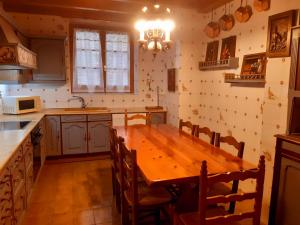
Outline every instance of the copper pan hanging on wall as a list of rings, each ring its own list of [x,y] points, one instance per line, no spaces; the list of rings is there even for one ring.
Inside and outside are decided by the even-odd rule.
[[[205,34],[209,37],[211,38],[215,38],[219,36],[220,32],[220,28],[219,23],[218,23],[214,21],[213,20],[213,12],[212,10],[212,15],[211,22],[208,23],[204,29]]]
[[[235,24],[235,20],[233,15],[231,14],[230,13],[230,5],[229,7],[229,11],[228,15],[227,12],[226,3],[225,5],[225,13],[219,20],[220,29],[224,31],[228,31],[232,29]]]
[[[252,11],[252,7],[251,6],[247,4],[247,0],[246,1],[246,6],[243,6],[243,0],[241,0],[241,4],[239,8],[235,11],[235,17],[238,22],[243,23],[247,22],[251,17],[253,13]]]
[[[270,0],[254,0],[253,5],[253,6],[255,9],[255,10],[259,12],[266,11],[270,8]]]

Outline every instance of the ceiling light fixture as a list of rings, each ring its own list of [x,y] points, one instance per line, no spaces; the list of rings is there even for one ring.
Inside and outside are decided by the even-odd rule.
[[[171,47],[171,31],[175,28],[175,24],[171,17],[171,10],[162,6],[158,4],[154,4],[153,6],[149,7],[146,6],[142,8],[142,18],[138,20],[135,24],[135,29],[139,30],[139,42],[141,47],[147,50],[152,50],[154,55],[161,51],[165,51]]]

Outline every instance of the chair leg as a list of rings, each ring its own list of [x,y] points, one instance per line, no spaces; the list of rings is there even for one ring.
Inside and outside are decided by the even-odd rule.
[[[235,210],[235,203],[237,202],[230,202],[229,208],[228,212],[231,214],[233,214]]]
[[[160,209],[159,209],[155,211],[155,223],[156,225],[160,225]]]
[[[122,225],[129,225],[129,206],[126,201],[127,200],[123,201],[122,202],[121,213],[121,217]]]
[[[121,200],[121,195],[120,184],[117,182],[115,182],[115,193],[116,191],[115,196],[115,201],[116,207],[118,212],[120,213],[122,209],[121,208],[121,203],[122,205]]]
[[[116,179],[115,172],[113,167],[111,167],[112,177],[112,183],[113,195],[117,194],[116,193]]]

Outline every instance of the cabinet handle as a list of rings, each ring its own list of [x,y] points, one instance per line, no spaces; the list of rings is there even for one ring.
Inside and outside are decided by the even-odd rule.
[[[87,139],[87,134],[85,132],[84,137],[85,142]]]
[[[91,136],[89,132],[88,134],[88,140],[90,141],[91,140]]]

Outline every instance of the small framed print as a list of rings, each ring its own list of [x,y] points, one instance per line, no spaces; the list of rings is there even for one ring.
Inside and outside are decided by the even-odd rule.
[[[168,91],[171,92],[175,92],[176,86],[176,69],[174,68],[170,68],[172,69],[168,69]]]
[[[291,27],[295,25],[296,11],[297,10],[291,10],[289,11],[273,15],[269,17],[268,26],[267,52],[267,56],[271,58],[280,57],[286,57],[290,56],[291,33]]]
[[[218,41],[209,42],[207,45],[206,55],[205,60],[206,62],[210,62],[215,61],[215,63],[218,59],[218,55],[219,41],[217,40]]]
[[[255,54],[245,55],[243,59],[243,63],[241,71],[241,76],[246,75],[265,75],[266,73],[266,65],[267,61],[266,57],[266,53],[259,53]]]
[[[235,57],[236,45],[236,36],[230,36],[230,37],[222,39],[222,44],[220,56],[220,60],[223,60],[228,59],[232,57]]]

